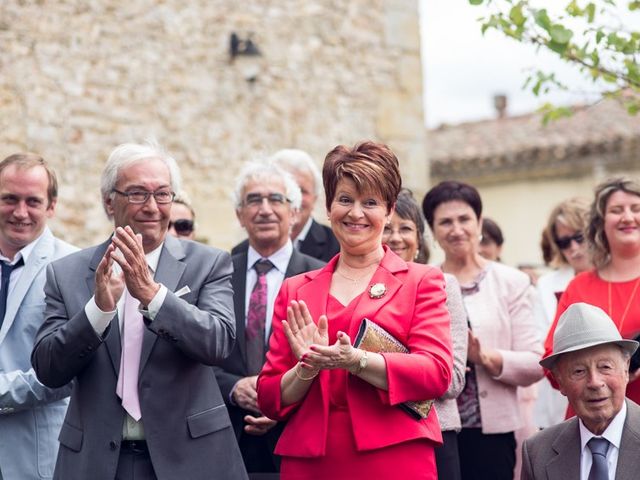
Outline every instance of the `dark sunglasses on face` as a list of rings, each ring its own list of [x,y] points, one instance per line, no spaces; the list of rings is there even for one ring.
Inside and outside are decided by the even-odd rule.
[[[584,241],[584,237],[583,233],[579,232],[571,236],[560,237],[555,239],[555,241],[559,249],[563,250],[569,248],[572,242],[572,241],[576,241],[578,244],[582,244]]]
[[[193,231],[194,227],[194,221],[187,219],[180,219],[169,222],[169,229],[174,228],[177,234],[182,236],[186,236],[190,235]]]

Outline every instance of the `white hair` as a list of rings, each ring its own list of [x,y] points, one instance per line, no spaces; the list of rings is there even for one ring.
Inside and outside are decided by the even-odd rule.
[[[237,177],[234,190],[232,194],[234,205],[238,208],[242,207],[243,197],[242,199],[243,191],[248,182],[253,181],[263,181],[278,180],[282,181],[285,188],[285,194],[291,205],[292,209],[296,211],[300,208],[302,197],[300,188],[291,173],[285,170],[270,160],[272,159],[258,158],[245,163]]]
[[[319,197],[321,193],[322,181],[320,171],[310,155],[305,151],[297,149],[282,149],[274,153],[270,158],[271,161],[288,171],[304,173],[309,173],[312,175],[314,186],[314,193],[316,197]]]
[[[164,148],[154,140],[146,140],[144,144],[126,143],[117,146],[110,154],[101,176],[101,194],[104,208],[106,212],[106,200],[113,197],[119,174],[122,169],[141,161],[152,159],[156,159],[160,160],[169,168],[171,187],[174,192],[180,192],[181,176],[179,168],[174,158],[170,156]]]

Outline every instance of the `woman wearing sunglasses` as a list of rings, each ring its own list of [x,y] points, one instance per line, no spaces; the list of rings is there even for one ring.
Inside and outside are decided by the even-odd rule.
[[[602,308],[615,322],[623,338],[634,338],[640,333],[640,254],[640,183],[627,178],[617,178],[606,182],[597,187],[590,211],[586,237],[595,269],[578,274],[569,284],[559,301],[554,323],[548,333],[545,343],[545,357],[552,353],[553,336],[559,316],[572,304],[578,302],[585,302]],[[633,361],[626,395],[635,402],[640,401],[640,382],[634,382],[640,375],[640,369],[633,367]],[[572,244],[575,240],[575,234],[572,238]]]
[[[171,207],[170,216],[170,220],[168,229],[168,233],[176,237],[187,239],[194,240],[195,236],[194,230],[195,220],[195,214],[193,209],[185,194],[180,192],[175,198]]]
[[[555,206],[551,212],[542,235],[541,245],[545,264],[555,269],[540,277],[537,284],[540,306],[536,311],[538,323],[543,338],[545,337],[555,317],[559,298],[575,275],[591,268],[590,257],[584,235],[589,211],[589,203],[587,199],[576,197],[565,200]],[[539,383],[537,400],[534,409],[534,420],[536,428],[544,428],[559,423],[564,419],[567,403],[566,397],[551,387],[548,381],[544,380]]]

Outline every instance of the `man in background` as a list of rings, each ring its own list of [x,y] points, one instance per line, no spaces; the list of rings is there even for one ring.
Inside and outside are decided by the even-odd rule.
[[[570,306],[560,317],[553,339],[553,353],[540,361],[541,365],[551,371],[560,388],[561,393],[566,396],[576,416],[560,424],[548,427],[523,443],[523,454],[522,479],[551,480],[610,480],[636,480],[640,471],[640,406],[625,397],[629,376],[630,357],[638,347],[638,342],[622,339],[616,326],[608,315],[600,308],[584,303],[577,303]]]
[[[312,215],[316,202],[319,198],[322,186],[322,181],[320,173],[312,158],[306,152],[296,149],[284,149],[275,153],[270,159],[274,163],[293,175],[302,193],[302,199],[296,222],[292,225],[291,236],[294,247],[303,253],[326,262],[338,253],[339,245],[330,227],[321,224],[314,220]],[[232,248],[232,255],[246,250],[248,245],[248,239]]]
[[[58,190],[55,172],[40,155],[32,153],[18,153],[5,158],[0,164],[0,263],[2,274],[0,281],[0,480],[26,480],[52,478],[58,446],[57,439],[67,407],[71,385],[55,389],[45,387],[38,381],[30,363],[30,355],[36,332],[44,320],[44,289],[46,265],[78,249],[54,237],[46,222],[54,216]]]
[[[268,478],[264,475],[272,472],[274,479],[279,469],[279,461],[273,452],[283,426],[262,415],[256,401],[257,394],[256,387],[257,375],[263,366],[270,336],[274,302],[283,280],[288,277],[322,267],[325,263],[293,249],[290,234],[301,200],[301,193],[293,177],[287,172],[269,161],[247,163],[238,177],[234,193],[237,218],[248,234],[248,250],[233,255],[234,273],[232,279],[236,323],[237,341],[232,353],[216,370],[216,376],[229,410],[244,461],[250,476],[260,474],[261,479]]]

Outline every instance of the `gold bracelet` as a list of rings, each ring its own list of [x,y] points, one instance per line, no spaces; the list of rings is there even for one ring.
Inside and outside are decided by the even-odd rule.
[[[305,377],[300,374],[299,369],[300,368],[302,368],[300,363],[299,361],[294,369],[294,372],[297,378],[304,381],[309,381],[315,378],[319,373],[319,371],[316,371],[316,373],[309,377]]]

